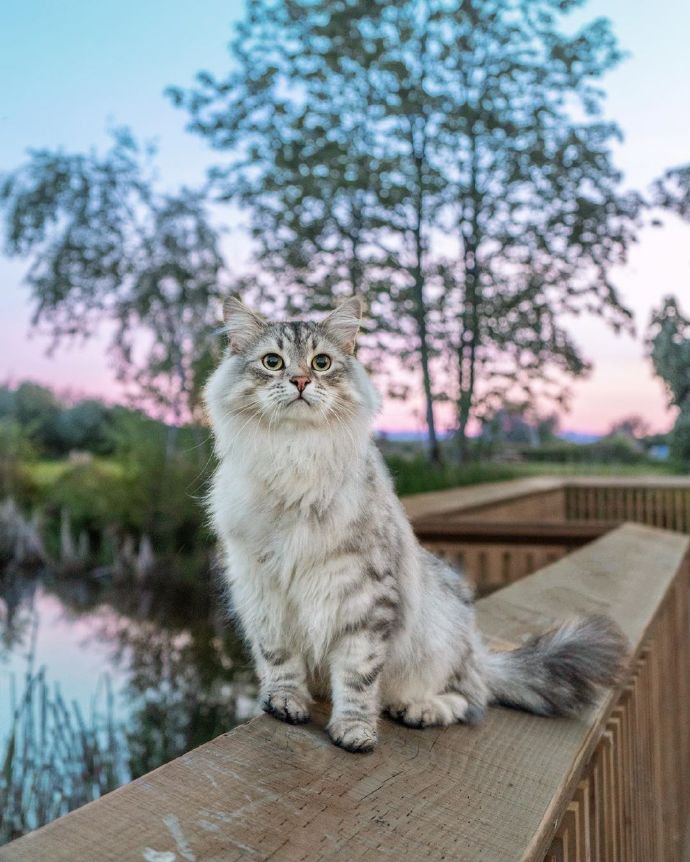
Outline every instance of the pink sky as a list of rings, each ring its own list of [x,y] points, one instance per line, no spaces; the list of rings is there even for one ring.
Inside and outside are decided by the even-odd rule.
[[[652,308],[667,291],[690,300],[690,228],[672,219],[664,228],[645,228],[640,242],[632,251],[629,263],[615,275],[626,301],[636,314],[637,335],[615,335],[599,320],[591,317],[574,320],[571,328],[586,354],[595,364],[590,378],[572,384],[573,395],[570,412],[562,416],[562,428],[584,433],[605,433],[613,422],[631,414],[642,415],[655,431],[666,431],[672,426],[674,414],[668,410],[663,385],[652,373],[651,365],[645,355],[643,338]],[[0,298],[0,378],[15,381],[33,379],[60,389],[118,400],[122,395],[105,352],[108,336],[105,329],[86,345],[62,348],[51,357],[47,355],[48,339],[32,331],[25,289],[19,284],[22,268],[20,264],[0,260],[0,277],[4,286]],[[420,406],[418,398],[406,402],[386,400],[378,423],[378,427],[389,430],[410,430],[420,428]],[[443,424],[444,413],[441,409],[438,416]]]

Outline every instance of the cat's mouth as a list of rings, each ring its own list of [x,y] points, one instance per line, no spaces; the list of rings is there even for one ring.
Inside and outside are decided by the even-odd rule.
[[[301,403],[307,406],[312,407],[311,403],[301,394],[296,397],[290,401],[290,405]]]

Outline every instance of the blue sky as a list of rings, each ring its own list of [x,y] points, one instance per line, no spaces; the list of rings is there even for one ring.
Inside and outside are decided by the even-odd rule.
[[[157,138],[160,148],[159,166],[163,180],[172,186],[200,181],[213,155],[203,142],[184,131],[185,117],[161,95],[168,84],[187,84],[201,67],[223,74],[228,65],[226,45],[242,8],[241,0],[166,0],[97,0],[3,0],[0,9],[0,172],[18,165],[29,147],[59,147],[74,150],[106,145],[108,125],[129,124],[140,138]],[[632,56],[606,78],[608,114],[619,122],[626,137],[616,156],[630,186],[644,187],[666,167],[690,161],[690,3],[667,0],[592,0],[578,15],[579,20],[602,14],[610,18],[622,45]],[[563,425],[582,431],[604,431],[613,418],[635,412],[645,414],[656,428],[670,425],[661,385],[652,378],[641,339],[651,309],[666,291],[676,293],[690,311],[690,228],[669,218],[664,229],[646,229],[627,266],[616,273],[617,283],[638,317],[638,338],[614,337],[597,320],[577,320],[572,327],[596,368],[593,377],[575,385],[573,408]],[[0,379],[31,377],[64,388],[94,393],[115,391],[104,348],[105,332],[84,348],[61,351],[50,358],[45,355],[46,340],[39,336],[28,339],[30,312],[21,280],[24,264],[0,260]],[[382,424],[412,425],[410,411],[402,405],[389,405]],[[230,245],[243,243],[237,232],[227,240]]]

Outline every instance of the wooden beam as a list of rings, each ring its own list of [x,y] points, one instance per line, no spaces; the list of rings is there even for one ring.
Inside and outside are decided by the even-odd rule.
[[[259,718],[0,850],[1,862],[82,862],[200,862],[267,859],[287,861],[399,859],[507,862],[542,859],[569,804],[576,797],[579,781],[616,705],[620,692],[609,692],[586,714],[577,720],[545,719],[505,709],[492,709],[480,726],[414,731],[383,721],[379,749],[370,755],[350,755],[332,746],[324,732],[325,713],[319,710],[313,724],[292,728],[269,718]],[[637,525],[625,525],[539,572],[477,603],[481,627],[490,638],[516,642],[568,615],[605,611],[617,620],[638,652],[665,598],[687,568],[689,537]]]
[[[414,526],[416,535],[422,542],[433,541],[468,543],[480,543],[546,545],[560,545],[578,547],[603,535],[619,526],[621,522],[611,521],[516,522],[506,522],[459,520],[449,517],[426,517],[416,521]]]
[[[532,478],[474,485],[435,492],[411,495],[401,499],[409,518],[413,520],[428,515],[437,515],[444,512],[459,512],[479,509],[497,504],[525,498],[534,495],[541,495],[546,492],[560,490],[564,485],[563,479],[551,477],[534,477]]]

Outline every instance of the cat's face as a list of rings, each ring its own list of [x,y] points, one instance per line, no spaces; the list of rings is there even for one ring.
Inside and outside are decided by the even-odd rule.
[[[277,428],[287,422],[313,426],[346,421],[369,403],[371,392],[360,365],[352,356],[361,315],[361,302],[351,299],[321,322],[294,322],[270,323],[235,299],[230,299],[225,305],[225,319],[230,341],[221,394],[224,410],[236,416],[263,420],[268,426]]]

